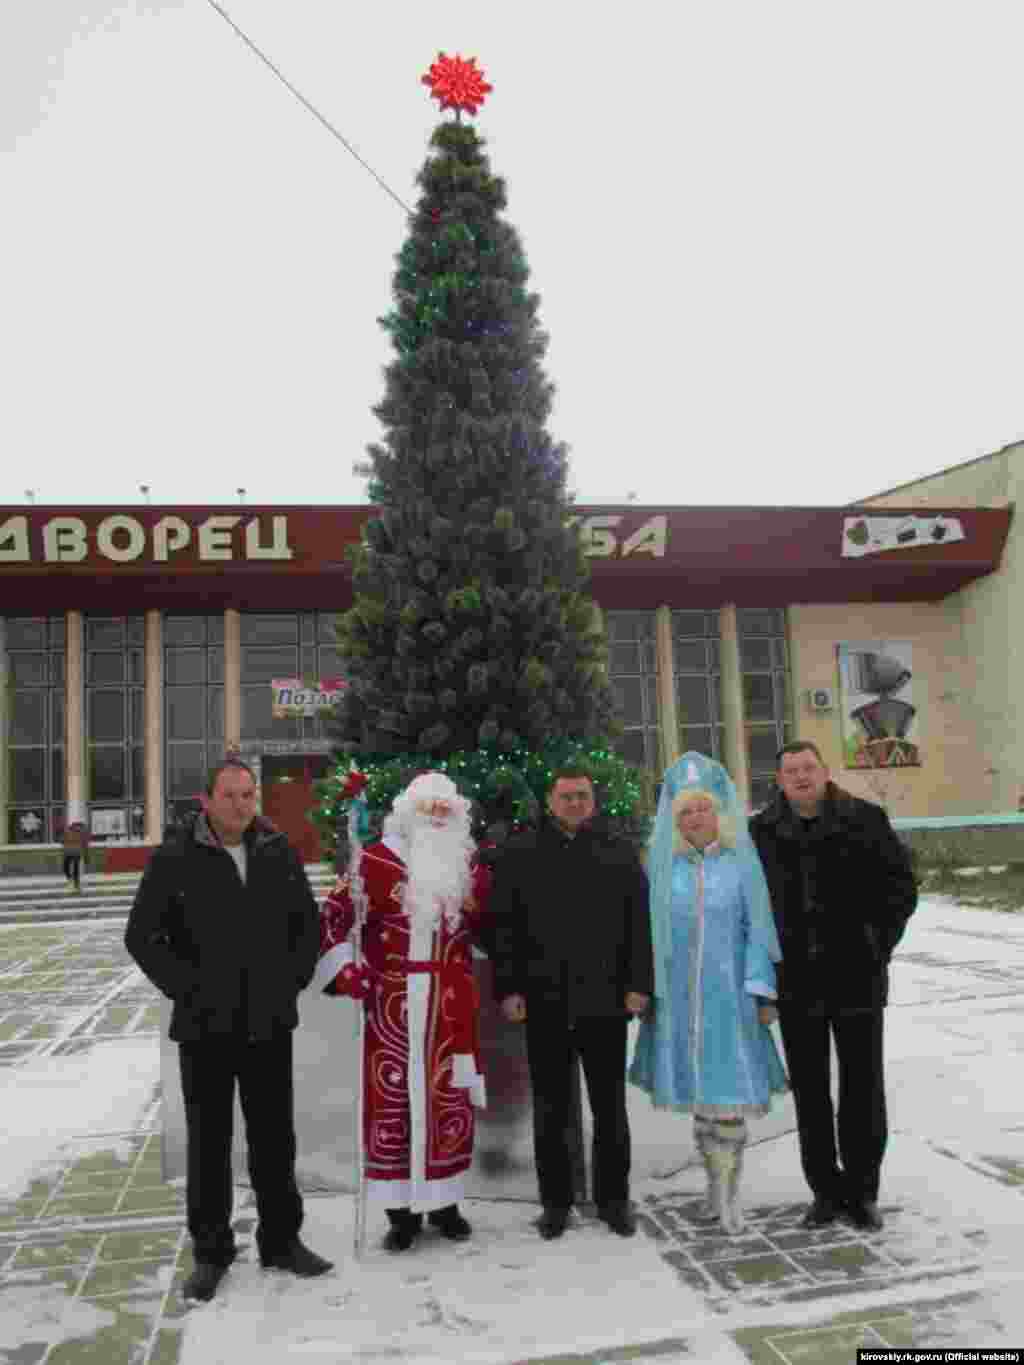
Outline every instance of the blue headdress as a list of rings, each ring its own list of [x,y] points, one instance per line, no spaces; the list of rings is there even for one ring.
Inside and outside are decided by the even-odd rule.
[[[691,751],[684,754],[664,775],[653,832],[649,848],[648,869],[651,891],[652,936],[655,960],[655,994],[659,1007],[668,1006],[668,962],[672,949],[671,909],[673,860],[676,850],[676,832],[672,807],[677,795],[686,790],[704,790],[716,799],[720,814],[734,826],[736,837],[735,847],[752,930],[765,934],[773,962],[781,958],[767,886],[758,854],[748,831],[746,815],[738,798],[735,787],[722,764],[698,752]]]

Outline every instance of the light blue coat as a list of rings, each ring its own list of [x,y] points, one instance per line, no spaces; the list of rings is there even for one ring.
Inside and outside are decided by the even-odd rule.
[[[668,963],[670,1009],[659,1012],[658,1005],[643,1019],[628,1079],[651,1095],[656,1107],[724,1116],[763,1115],[769,1111],[771,1095],[787,1090],[785,1072],[769,1028],[758,1021],[756,997],[774,1001],[776,994],[774,959],[779,958],[773,923],[750,913],[740,863],[734,851],[713,844],[703,854],[691,849],[673,859],[671,888],[671,953]]]

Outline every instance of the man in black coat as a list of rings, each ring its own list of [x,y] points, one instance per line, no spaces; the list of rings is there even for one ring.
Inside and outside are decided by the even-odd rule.
[[[210,1300],[233,1259],[231,1146],[235,1086],[237,1082],[246,1126],[250,1174],[258,1208],[257,1244],[262,1265],[306,1276],[323,1274],[333,1267],[298,1240],[304,1210],[295,1179],[296,1144],[293,1114],[292,1032],[298,1023],[296,996],[311,981],[319,950],[319,913],[301,861],[283,834],[256,814],[256,787],[252,771],[238,760],[227,760],[210,773],[204,812],[191,824],[171,830],[149,861],[131,911],[125,935],[125,946],[149,979],[174,1002],[169,1035],[178,1045],[187,1132],[187,1211],[196,1267],[182,1290],[188,1299]]]
[[[555,773],[547,801],[549,816],[539,830],[510,841],[496,867],[491,902],[495,993],[506,1020],[525,1023],[528,1060],[533,1096],[535,1154],[543,1213],[537,1227],[547,1240],[565,1232],[574,1196],[568,1139],[572,1071],[577,1055],[582,1063],[594,1122],[594,1195],[601,1218],[619,1235],[632,1236],[636,1227],[629,1200],[630,1138],[624,1093],[628,1018],[645,1012],[654,986],[647,879],[631,846],[590,826],[596,804],[591,778],[581,770],[567,769]]]
[[[753,817],[749,826],[765,870],[782,951],[777,981],[779,1019],[797,1114],[802,1167],[814,1198],[804,1220],[806,1226],[825,1226],[845,1211],[855,1226],[875,1230],[883,1226],[877,1207],[881,1164],[887,1139],[883,1046],[883,1011],[888,999],[888,964],[918,900],[909,854],[896,836],[883,809],[836,788],[815,744],[796,740],[778,753],[776,801]],[[834,1040],[838,1065],[838,1116],[832,1111],[829,1037]]]

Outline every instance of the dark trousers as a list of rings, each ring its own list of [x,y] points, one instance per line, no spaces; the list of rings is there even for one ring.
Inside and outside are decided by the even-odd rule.
[[[63,860],[63,874],[67,880],[72,881],[76,887],[80,887],[81,866],[82,854],[65,854]]]
[[[572,1069],[577,1055],[582,1064],[593,1120],[593,1195],[598,1207],[628,1199],[631,1151],[625,1094],[627,1023],[625,1017],[579,1019],[573,1027],[555,1014],[528,1007],[526,1026],[527,1051],[533,1101],[534,1145],[541,1203],[547,1207],[570,1208],[574,1201],[569,1137]]]
[[[819,1016],[783,1005],[779,1019],[796,1109],[802,1167],[809,1186],[817,1198],[871,1202],[877,1201],[881,1166],[887,1140],[887,1126],[883,1061],[883,1009]],[[838,1068],[838,1114],[834,1112],[831,1094],[830,1038],[834,1039]]]
[[[179,1044],[179,1053],[187,1132],[187,1219],[196,1261],[227,1265],[236,1257],[231,1220],[233,1186],[231,1156],[235,1085],[239,1091],[247,1138],[249,1175],[256,1198],[259,1223],[256,1236],[261,1256],[274,1256],[296,1237],[303,1219],[303,1205],[294,1177],[296,1144],[293,1115],[292,1034],[288,1031],[270,1041],[255,1043],[231,1039]]]

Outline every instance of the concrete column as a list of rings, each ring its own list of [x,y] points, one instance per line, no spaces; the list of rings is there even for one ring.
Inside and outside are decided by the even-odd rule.
[[[145,686],[144,721],[145,822],[144,836],[147,843],[155,845],[161,842],[164,820],[164,672],[162,612],[151,609],[145,612]]]
[[[87,822],[87,803],[89,798],[84,705],[84,618],[80,611],[69,610],[66,614],[66,730],[65,747],[68,820],[78,818]]]
[[[724,756],[726,765],[736,788],[739,799],[745,809],[749,806],[751,789],[742,682],[742,673],[736,608],[733,603],[720,607],[719,618],[721,642],[721,672],[720,681],[724,727]]]
[[[670,767],[680,757],[679,726],[676,698],[674,666],[674,655],[670,608],[665,604],[656,609],[655,626],[656,656],[658,676],[659,719],[661,738],[663,769]]]
[[[603,611],[597,603],[593,601],[593,622],[600,630],[605,642],[606,647],[608,644],[607,629]],[[607,659],[603,666],[603,673],[606,678],[609,671]]]
[[[241,661],[240,614],[236,609],[226,608],[224,615],[224,742],[226,750],[241,745]]]
[[[9,672],[6,645],[6,624],[4,618],[0,615],[0,844],[7,843],[9,838],[7,806],[9,793],[8,787],[10,768],[9,731],[10,727]]]

